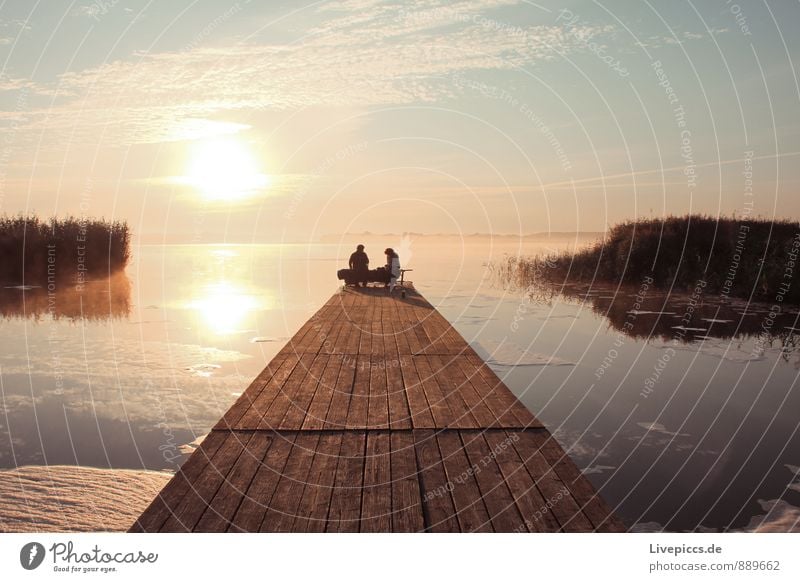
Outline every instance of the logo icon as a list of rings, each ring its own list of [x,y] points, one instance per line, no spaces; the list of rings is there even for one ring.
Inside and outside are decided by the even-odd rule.
[[[43,545],[37,542],[29,542],[23,546],[20,552],[20,562],[23,568],[27,570],[33,570],[40,566],[45,557],[45,549]]]

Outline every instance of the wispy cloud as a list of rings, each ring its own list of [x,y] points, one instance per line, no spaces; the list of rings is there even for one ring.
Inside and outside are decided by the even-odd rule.
[[[178,52],[136,53],[130,58],[59,76],[54,106],[29,112],[27,129],[67,133],[75,141],[103,132],[104,142],[123,145],[184,139],[187,134],[179,129],[203,119],[218,119],[227,113],[266,110],[291,110],[319,106],[365,107],[379,105],[433,102],[454,97],[460,89],[452,83],[452,75],[468,71],[507,70],[530,66],[583,48],[586,39],[605,30],[586,27],[580,33],[557,26],[517,26],[491,17],[493,7],[518,3],[514,0],[497,0],[493,2],[418,2],[401,6],[370,0],[356,0],[322,6],[299,42],[279,44],[241,43],[222,47],[194,46]]]

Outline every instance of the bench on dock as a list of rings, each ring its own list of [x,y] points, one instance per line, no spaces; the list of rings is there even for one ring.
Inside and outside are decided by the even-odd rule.
[[[135,532],[486,532],[625,531],[621,522],[548,431],[511,392],[437,310],[409,285],[405,299],[376,288],[346,288],[337,293],[304,325],[249,386],[130,529]]]

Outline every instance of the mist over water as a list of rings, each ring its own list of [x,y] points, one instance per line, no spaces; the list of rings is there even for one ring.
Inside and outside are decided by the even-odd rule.
[[[545,290],[512,286],[489,267],[512,255],[550,252],[575,247],[576,241],[515,243],[490,239],[456,240],[409,238],[364,241],[373,267],[383,263],[383,247],[394,246],[415,285],[477,350],[529,409],[542,420],[627,524],[638,529],[745,529],[755,516],[786,517],[800,507],[798,418],[800,398],[796,384],[800,358],[795,350],[798,310],[789,308],[770,318],[770,306],[682,293],[663,294],[652,289],[579,286]],[[284,343],[340,287],[335,274],[353,250],[349,242],[305,245],[176,245],[135,247],[126,281],[86,288],[79,298],[67,289],[57,289],[54,308],[42,290],[4,289],[2,293],[0,467],[54,464],[126,469],[175,470]]]

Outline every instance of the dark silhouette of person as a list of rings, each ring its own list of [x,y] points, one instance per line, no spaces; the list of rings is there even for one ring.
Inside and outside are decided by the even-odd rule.
[[[364,251],[364,245],[359,244],[355,252],[352,253],[349,260],[349,267],[352,271],[356,285],[357,287],[360,282],[362,287],[366,287],[369,273],[369,259],[367,255]]]

